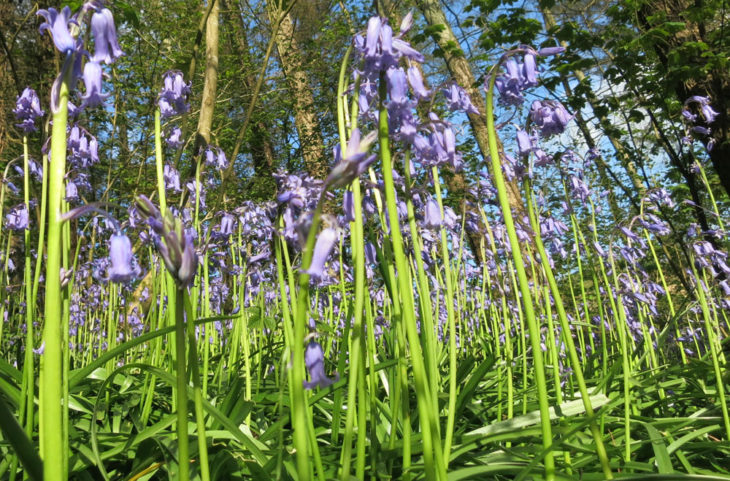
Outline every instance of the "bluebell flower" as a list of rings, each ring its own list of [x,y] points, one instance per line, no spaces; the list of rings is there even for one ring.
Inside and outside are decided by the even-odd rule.
[[[94,61],[90,61],[85,64],[83,76],[86,91],[82,98],[82,103],[80,106],[81,109],[88,107],[94,107],[103,103],[106,98],[111,94],[107,93],[102,93],[102,81],[103,73],[100,64]]]
[[[423,226],[428,229],[439,229],[443,222],[439,206],[435,199],[429,198],[426,204],[425,209],[423,222]]]
[[[68,180],[66,184],[65,193],[65,200],[71,203],[80,200],[76,183],[72,180]]]
[[[69,25],[78,25],[72,14],[70,7],[66,6],[60,12],[53,8],[38,10],[37,15],[42,16],[46,21],[40,25],[39,30],[41,34],[47,30],[51,36],[56,47],[64,56],[63,67],[54,82],[51,91],[51,109],[53,113],[57,113],[59,109],[59,95],[62,82],[66,75],[70,74],[69,88],[73,89],[78,79],[81,75],[81,64],[83,55],[82,42],[78,39],[73,37],[69,29]]]
[[[377,136],[377,132],[373,131],[361,140],[359,129],[355,128],[347,145],[347,150],[343,158],[338,144],[334,149],[335,157],[335,164],[330,173],[325,181],[325,185],[329,188],[336,188],[346,186],[362,174],[375,159],[376,155],[368,155],[367,152]]]
[[[166,267],[177,283],[183,287],[189,286],[193,281],[197,270],[198,258],[194,245],[194,235],[190,229],[184,229],[182,222],[168,210],[164,218],[158,209],[146,196],[138,196],[136,202],[140,215],[145,218],[155,235],[153,239]]]
[[[466,113],[479,114],[479,110],[473,105],[469,96],[465,90],[455,83],[452,83],[448,88],[443,90],[444,95],[445,95],[449,109],[453,111],[462,111]]]
[[[35,121],[38,117],[42,117],[44,113],[40,105],[40,101],[37,94],[33,89],[26,87],[17,99],[15,108],[13,111],[17,120],[22,123],[15,125],[20,128],[25,132],[28,133],[36,131]]]
[[[326,388],[339,380],[339,376],[336,374],[333,380],[325,375],[324,362],[324,354],[322,346],[315,341],[310,341],[305,350],[305,365],[309,374],[310,381],[303,381],[303,385],[305,389],[312,389],[317,386],[321,388]]]
[[[39,30],[42,35],[44,31],[48,30],[58,51],[63,54],[67,54],[74,50],[77,46],[77,41],[71,34],[69,30],[69,24],[79,25],[74,18],[72,20],[72,12],[69,6],[65,6],[60,12],[54,8],[44,9],[38,10],[37,15],[42,16],[46,21],[40,25]]]
[[[227,159],[224,152],[221,148],[210,145],[208,145],[204,153],[206,165],[216,168],[220,170],[224,170],[228,164]]]
[[[103,62],[110,65],[115,59],[125,54],[123,53],[117,39],[116,29],[112,13],[108,8],[100,8],[95,11],[91,18],[91,28],[95,44],[95,50],[91,60],[98,63]]]
[[[15,231],[24,230],[29,228],[29,214],[25,204],[19,204],[11,209],[9,213],[6,216],[6,227],[10,229]]]
[[[532,121],[538,128],[541,136],[547,137],[564,132],[567,125],[574,116],[571,116],[560,102],[548,100],[541,101],[535,100],[531,106],[530,117]]]
[[[354,203],[353,192],[348,190],[344,193],[343,198],[344,222],[352,222],[355,220]]]
[[[168,146],[173,149],[179,149],[183,145],[182,136],[182,131],[180,127],[176,126],[170,128],[168,132],[168,136],[165,137],[165,141]]]
[[[110,266],[107,273],[108,278],[111,282],[122,283],[127,282],[135,278],[139,274],[139,269],[135,269],[131,242],[129,238],[120,232],[111,235],[109,251],[110,261]]]
[[[311,263],[308,269],[304,272],[315,278],[321,278],[324,274],[324,266],[333,248],[339,237],[336,229],[331,227],[327,227],[320,232],[315,244]]]
[[[175,115],[183,114],[189,110],[189,104],[187,104],[187,98],[190,93],[190,83],[185,83],[182,72],[175,70],[170,70],[163,75],[163,87],[159,95],[158,103],[162,117],[165,118]]]
[[[688,109],[690,104],[699,104],[701,113],[704,118],[706,123],[709,124],[713,123],[718,114],[710,105],[710,99],[707,97],[694,95],[685,101],[682,113],[687,119],[694,123],[697,119],[697,115],[691,113]]]
[[[533,149],[532,140],[527,132],[523,130],[518,130],[516,134],[519,154],[522,156],[528,156]]]
[[[422,78],[421,69],[414,65],[408,68],[407,75],[408,81],[413,91],[419,99],[426,99],[431,96],[431,91],[425,88],[423,77]]]
[[[228,213],[224,213],[221,220],[218,231],[219,235],[226,237],[230,237],[233,233],[236,225],[236,221],[234,216]]]
[[[163,170],[163,177],[165,184],[165,189],[170,190],[174,192],[181,192],[180,179],[180,174],[174,167],[169,164],[165,164]]]

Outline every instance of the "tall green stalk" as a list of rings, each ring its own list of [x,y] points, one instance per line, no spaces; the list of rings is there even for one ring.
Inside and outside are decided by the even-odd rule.
[[[583,367],[580,361],[571,332],[570,326],[559,289],[550,265],[547,254],[541,237],[540,228],[531,190],[531,181],[527,178],[525,185],[528,213],[532,229],[534,233],[536,246],[554,301],[569,357],[578,386],[589,423],[591,433],[596,444],[596,450],[604,475],[608,480],[613,478],[606,449],[602,439],[601,433],[595,418],[595,414],[588,391],[583,372]],[[549,301],[546,295],[546,302],[549,306]],[[557,363],[557,355],[553,362]],[[551,339],[551,345],[555,342]]]
[[[380,107],[378,132],[387,210],[389,214],[390,234],[395,262],[398,274],[397,279],[402,307],[401,313],[409,344],[419,415],[421,421],[424,467],[427,480],[446,479],[446,470],[439,434],[437,400],[432,398],[426,374],[425,365],[416,322],[410,267],[406,260],[396,204],[389,136],[388,116],[384,101],[386,94],[384,76],[381,72],[380,87]]]
[[[68,454],[63,449],[66,434],[63,429],[62,395],[63,391],[63,351],[68,347],[63,345],[61,308],[63,300],[60,275],[62,252],[65,247],[62,237],[62,203],[65,192],[64,183],[67,144],[66,131],[68,116],[69,87],[71,72],[69,68],[60,83],[58,94],[58,109],[53,115],[53,121],[50,151],[52,160],[49,164],[48,181],[48,243],[45,280],[46,284],[44,314],[43,341],[45,345],[44,352],[41,358],[40,379],[40,418],[39,431],[41,456],[44,462],[44,481],[55,481],[64,479],[62,467]]]
[[[189,450],[188,427],[188,398],[187,394],[188,380],[186,366],[186,330],[184,308],[184,288],[178,286],[173,299],[168,299],[168,306],[175,321],[176,378],[177,422],[178,466],[178,481],[189,481]]]
[[[440,181],[437,168],[433,165],[432,174],[436,197],[442,222],[440,229],[441,245],[441,255],[444,268],[444,275],[447,292],[445,302],[446,306],[449,335],[449,398],[446,430],[444,444],[444,457],[447,470],[453,437],[456,407],[457,369],[457,360],[456,327],[453,303],[455,295],[454,291],[446,230],[443,224],[445,218]],[[421,295],[427,295],[424,291]]]
[[[521,246],[518,240],[509,202],[506,186],[502,170],[493,110],[494,96],[494,87],[497,76],[496,72],[501,62],[493,68],[487,92],[486,107],[486,116],[488,135],[489,153],[491,161],[491,171],[495,186],[498,192],[498,198],[510,244],[513,261],[517,274],[522,301],[530,335],[530,340],[533,353],[535,375],[538,391],[538,399],[544,448],[548,451],[554,443],[550,424],[547,385],[543,358],[541,354],[540,339],[540,332],[535,315],[532,298],[521,251]],[[552,481],[555,476],[554,454],[550,450],[545,456],[545,473],[547,481]]]
[[[33,322],[35,311],[35,302],[32,290],[31,267],[31,252],[30,227],[24,230],[24,276],[26,332],[26,339],[24,369],[24,377],[25,389],[23,393],[26,402],[25,409],[25,432],[29,437],[33,435],[34,421],[34,408],[35,404],[34,393],[35,389],[34,360],[33,356],[34,334]],[[30,217],[30,189],[29,180],[30,176],[29,167],[28,140],[27,135],[23,135],[24,184],[24,202],[26,210]]]
[[[358,430],[356,468],[356,478],[363,479],[365,467],[365,455],[366,407],[364,401],[364,362],[366,355],[363,319],[365,292],[364,230],[362,215],[361,191],[359,178],[352,182],[352,191],[354,211],[354,220],[351,224],[351,245],[352,259],[355,268],[354,319],[351,331],[352,335],[352,347],[349,360],[348,405],[341,461],[341,477],[343,481],[350,479],[351,447],[354,430],[354,419],[357,411],[358,417]],[[341,67],[338,86],[338,122],[341,152],[347,152],[347,139],[344,110],[345,75],[351,48],[350,46],[343,60]],[[353,112],[351,129],[355,128],[358,113]],[[357,390],[361,391],[359,398],[360,402],[356,402]]]

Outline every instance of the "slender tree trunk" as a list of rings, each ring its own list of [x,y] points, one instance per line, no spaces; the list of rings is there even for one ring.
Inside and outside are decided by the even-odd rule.
[[[214,2],[206,23],[205,37],[206,45],[206,49],[205,53],[206,59],[201,105],[198,123],[194,153],[198,154],[198,150],[210,143],[211,130],[213,119],[216,95],[219,61],[219,0],[210,0]]]
[[[281,63],[293,101],[295,124],[298,134],[301,153],[307,172],[315,178],[324,179],[330,170],[325,153],[320,126],[314,104],[314,97],[309,78],[305,70],[299,46],[295,36],[293,18],[291,14],[286,12],[276,36],[276,45]],[[268,8],[269,18],[273,23],[281,14],[274,2],[269,1]]]

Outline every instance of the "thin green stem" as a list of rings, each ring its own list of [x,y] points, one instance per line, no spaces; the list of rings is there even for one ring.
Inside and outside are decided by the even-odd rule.
[[[44,462],[44,481],[59,481],[64,479],[63,469],[64,459],[68,454],[63,449],[66,434],[63,429],[63,358],[63,352],[68,347],[63,345],[62,320],[60,307],[63,301],[61,281],[60,277],[62,252],[65,247],[62,236],[62,203],[65,192],[64,183],[67,145],[66,134],[68,115],[69,84],[71,72],[67,68],[67,72],[60,83],[58,94],[58,109],[53,115],[53,121],[50,152],[53,161],[49,163],[48,182],[48,243],[45,279],[46,283],[43,338],[45,345],[44,352],[41,358],[40,383],[40,425],[39,430],[41,456]]]
[[[170,315],[174,315],[175,323],[176,376],[177,404],[177,429],[179,481],[189,481],[189,450],[188,427],[188,398],[187,394],[188,382],[186,366],[186,329],[184,313],[184,288],[176,288],[175,299],[168,299],[169,307],[174,306],[174,310]]]
[[[538,391],[538,399],[544,448],[548,451],[553,443],[552,432],[550,424],[547,386],[543,360],[540,345],[540,332],[535,315],[530,288],[526,273],[521,251],[521,246],[518,240],[507,193],[507,190],[502,170],[493,110],[494,96],[494,89],[498,64],[493,70],[487,91],[486,110],[486,116],[488,135],[489,153],[491,160],[491,171],[495,185],[497,189],[499,202],[510,244],[513,261],[516,269],[522,301],[530,335],[530,340],[533,353],[535,375]],[[545,473],[547,481],[552,481],[555,476],[554,454],[550,450],[545,456]]]

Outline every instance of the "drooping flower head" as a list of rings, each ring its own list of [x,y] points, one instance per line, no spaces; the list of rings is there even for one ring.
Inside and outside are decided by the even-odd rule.
[[[331,227],[327,227],[320,232],[314,247],[313,257],[309,268],[304,272],[315,278],[321,278],[324,274],[324,266],[331,253],[333,248],[339,237],[336,229]]]
[[[165,141],[168,146],[173,149],[179,149],[183,145],[182,136],[182,132],[181,128],[177,126],[173,126],[168,132],[168,136],[165,137]]]
[[[91,61],[99,63],[103,62],[110,65],[114,60],[124,55],[118,42],[117,38],[116,29],[112,13],[108,8],[96,8],[91,18],[91,28],[95,44],[95,50],[93,55]]]
[[[189,83],[184,83],[183,74],[178,70],[170,70],[164,74],[163,81],[163,87],[159,95],[159,99],[158,103],[162,117],[165,118],[182,114],[188,111],[189,105],[187,102],[187,98],[191,91]]]
[[[25,204],[20,204],[11,209],[11,210],[6,216],[6,227],[10,229],[15,231],[24,230],[29,228],[29,214]]]
[[[565,108],[560,102],[549,100],[540,101],[535,100],[532,105],[530,113],[530,117],[532,121],[538,128],[542,137],[548,137],[562,133],[567,125],[573,117],[569,114]]]
[[[305,389],[312,389],[317,386],[321,388],[326,388],[339,380],[339,375],[335,375],[334,379],[329,378],[325,373],[324,364],[324,352],[322,346],[315,341],[310,341],[305,350],[305,365],[309,374],[310,381],[303,381],[303,385]]]
[[[111,236],[110,241],[109,253],[110,259],[110,266],[107,273],[109,281],[117,283],[124,283],[136,278],[139,273],[139,267],[135,265],[131,242],[129,238],[120,232],[116,232]]]
[[[465,90],[456,83],[452,83],[449,87],[443,90],[444,95],[445,95],[449,109],[453,111],[462,111],[466,113],[479,114],[479,110],[473,105],[469,96]]]
[[[76,123],[70,128],[67,142],[67,146],[69,153],[67,160],[73,169],[85,169],[99,162],[98,147],[98,142],[96,138]]]
[[[709,97],[697,96],[692,96],[685,101],[682,113],[684,117],[693,122],[697,122],[697,115],[692,113],[689,109],[689,105],[696,104],[700,107],[700,111],[706,123],[709,124],[713,123],[715,119],[719,114],[711,107]]]
[[[181,221],[168,210],[164,217],[156,206],[146,197],[142,195],[137,198],[137,205],[139,212],[147,221],[155,236],[154,242],[168,270],[180,287],[190,286],[195,276],[198,262],[198,257],[194,247],[194,238],[192,232],[185,229]]]
[[[26,87],[16,101],[16,106],[13,111],[20,124],[15,125],[27,133],[35,132],[37,129],[35,125],[35,122],[38,117],[42,117],[44,113],[40,105],[40,101],[37,94],[33,89]]]
[[[170,190],[177,193],[181,192],[180,175],[178,171],[170,164],[165,164],[163,170],[163,176],[165,184],[165,189]]]
[[[376,16],[370,18],[365,36],[357,34],[354,39],[354,46],[362,62],[362,70],[358,70],[357,74],[360,78],[360,86],[359,105],[362,113],[368,112],[371,103],[377,95],[377,86],[380,73],[385,72],[398,67],[400,59],[404,57],[412,61],[422,63],[424,59],[423,55],[415,49],[403,38],[412,25],[412,14],[408,13],[401,24],[399,33],[394,37],[392,28],[388,25],[387,20]],[[410,76],[418,95],[424,95],[427,91],[419,83],[418,74],[411,71]]]
[[[59,99],[62,81],[69,75],[68,88],[72,90],[81,74],[81,67],[83,48],[82,42],[71,34],[69,26],[78,25],[77,21],[73,18],[70,7],[66,6],[60,12],[53,8],[39,10],[37,14],[46,20],[39,28],[41,35],[45,31],[49,31],[55,46],[64,57],[63,65],[61,71],[55,80],[51,90],[51,109],[54,114],[60,110]]]
[[[441,227],[443,220],[439,206],[436,200],[431,197],[426,203],[424,215],[423,220],[423,226],[427,229],[435,230]]]
[[[541,49],[538,51],[531,47],[523,45],[518,48],[505,53],[504,60],[502,64],[504,69],[502,73],[495,81],[495,85],[500,96],[499,100],[503,105],[521,106],[525,99],[522,92],[528,88],[538,86],[538,71],[536,63],[537,57],[551,56],[562,53],[565,49],[562,47],[549,47]],[[514,57],[519,54],[523,54],[522,61]]]
[[[82,103],[80,106],[81,109],[88,107],[94,107],[103,103],[106,98],[111,94],[107,93],[102,93],[103,72],[100,64],[94,61],[87,61],[84,68],[83,78],[85,86],[85,93],[82,97]]]
[[[66,56],[79,46],[76,39],[71,33],[69,29],[70,24],[78,26],[76,20],[72,18],[72,12],[70,6],[65,6],[60,12],[54,8],[44,9],[38,10],[37,15],[42,16],[46,21],[40,25],[39,30],[42,35],[45,30],[48,30],[58,51]]]
[[[226,156],[224,152],[221,148],[212,145],[208,145],[204,153],[206,165],[216,168],[220,170],[224,170],[228,164]]]
[[[359,177],[376,158],[374,154],[368,154],[368,150],[377,137],[377,133],[373,131],[361,140],[359,129],[355,128],[348,143],[344,159],[340,151],[339,145],[334,148],[335,165],[325,181],[326,188],[336,188],[345,186],[351,183],[355,178]]]

